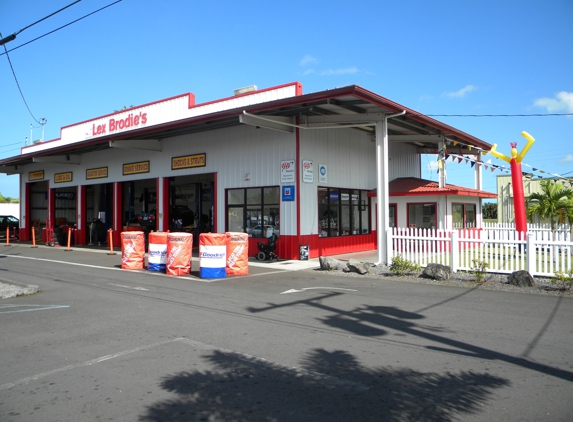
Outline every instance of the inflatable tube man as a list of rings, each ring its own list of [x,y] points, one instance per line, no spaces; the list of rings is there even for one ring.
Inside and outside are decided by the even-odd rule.
[[[504,155],[496,151],[497,144],[492,145],[490,152],[496,157],[510,163],[512,182],[514,209],[516,231],[518,232],[527,233],[527,227],[525,201],[523,187],[522,172],[521,163],[524,157],[535,141],[535,139],[524,130],[521,134],[527,141],[526,145],[519,154],[516,148],[518,143],[514,142],[511,142],[511,158]]]

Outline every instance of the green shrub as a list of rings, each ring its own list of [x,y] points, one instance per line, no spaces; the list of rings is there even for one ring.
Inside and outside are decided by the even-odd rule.
[[[390,266],[390,270],[396,275],[402,276],[412,272],[416,272],[421,270],[421,266],[417,264],[402,258],[399,254],[398,256],[394,257]]]
[[[550,279],[553,284],[561,283],[562,287],[568,290],[572,288],[573,282],[573,268],[572,268],[567,272],[566,273],[560,272],[555,272],[556,279]]]
[[[484,278],[487,273],[487,269],[489,268],[489,264],[485,261],[474,259],[473,261],[472,259],[473,266],[471,270],[471,272],[476,278],[478,282],[482,282]]]

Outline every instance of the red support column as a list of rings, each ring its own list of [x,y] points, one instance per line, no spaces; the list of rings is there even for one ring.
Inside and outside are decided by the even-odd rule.
[[[122,205],[122,182],[113,182],[113,220],[112,224],[113,234],[113,245],[120,245],[121,237],[121,231],[123,230],[122,223],[122,216],[123,212]]]
[[[24,223],[24,229],[20,228],[19,238],[23,241],[27,241],[31,240],[31,232],[32,228],[31,219],[31,207],[30,203],[31,195],[31,184],[27,183],[25,184],[24,203],[25,206],[23,210],[21,207],[20,213],[25,216]]]
[[[84,245],[87,243],[86,238],[86,234],[88,229],[87,224],[87,208],[86,185],[77,187],[78,198],[76,206],[77,208],[77,224],[75,238],[76,245]]]
[[[158,195],[157,202],[161,199],[162,217],[159,221],[162,223],[158,226],[158,230],[166,232],[170,229],[170,205],[169,207],[170,199],[170,192],[169,187],[171,178],[164,177],[166,178],[157,178],[157,189]],[[159,205],[157,208],[159,209]]]
[[[53,231],[55,227],[55,188],[50,188],[48,180],[47,195],[47,215],[46,228]]]

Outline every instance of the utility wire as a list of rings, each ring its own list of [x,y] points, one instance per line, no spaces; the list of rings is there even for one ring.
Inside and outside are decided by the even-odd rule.
[[[31,111],[27,103],[19,83],[9,56],[7,53],[6,46],[4,44],[4,48],[5,52],[1,54],[6,54],[11,70],[15,80],[17,86],[23,101],[29,113],[32,117],[36,123],[41,124],[35,117]],[[0,37],[2,37],[1,33],[0,32]]]
[[[64,10],[81,1],[82,0],[78,0],[53,13],[29,25],[23,28],[17,32],[12,35],[17,35],[24,31],[25,30],[35,25]]]
[[[40,39],[44,37],[60,30],[75,23],[88,17],[103,10],[116,4],[123,0],[118,0],[114,2],[97,10],[86,15],[58,28],[38,37],[16,47],[5,51],[4,53],[0,53],[0,56],[6,54],[22,47]]]
[[[562,116],[573,116],[573,113],[549,113],[545,114],[485,114],[481,115],[475,114],[468,114],[464,115],[458,114],[428,114],[425,116],[432,117],[539,117]]]

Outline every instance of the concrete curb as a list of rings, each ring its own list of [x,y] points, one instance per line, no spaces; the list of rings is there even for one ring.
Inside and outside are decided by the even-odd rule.
[[[0,279],[0,299],[14,298],[15,297],[25,295],[30,295],[38,293],[40,287],[36,285],[30,285],[17,283],[1,278]]]

